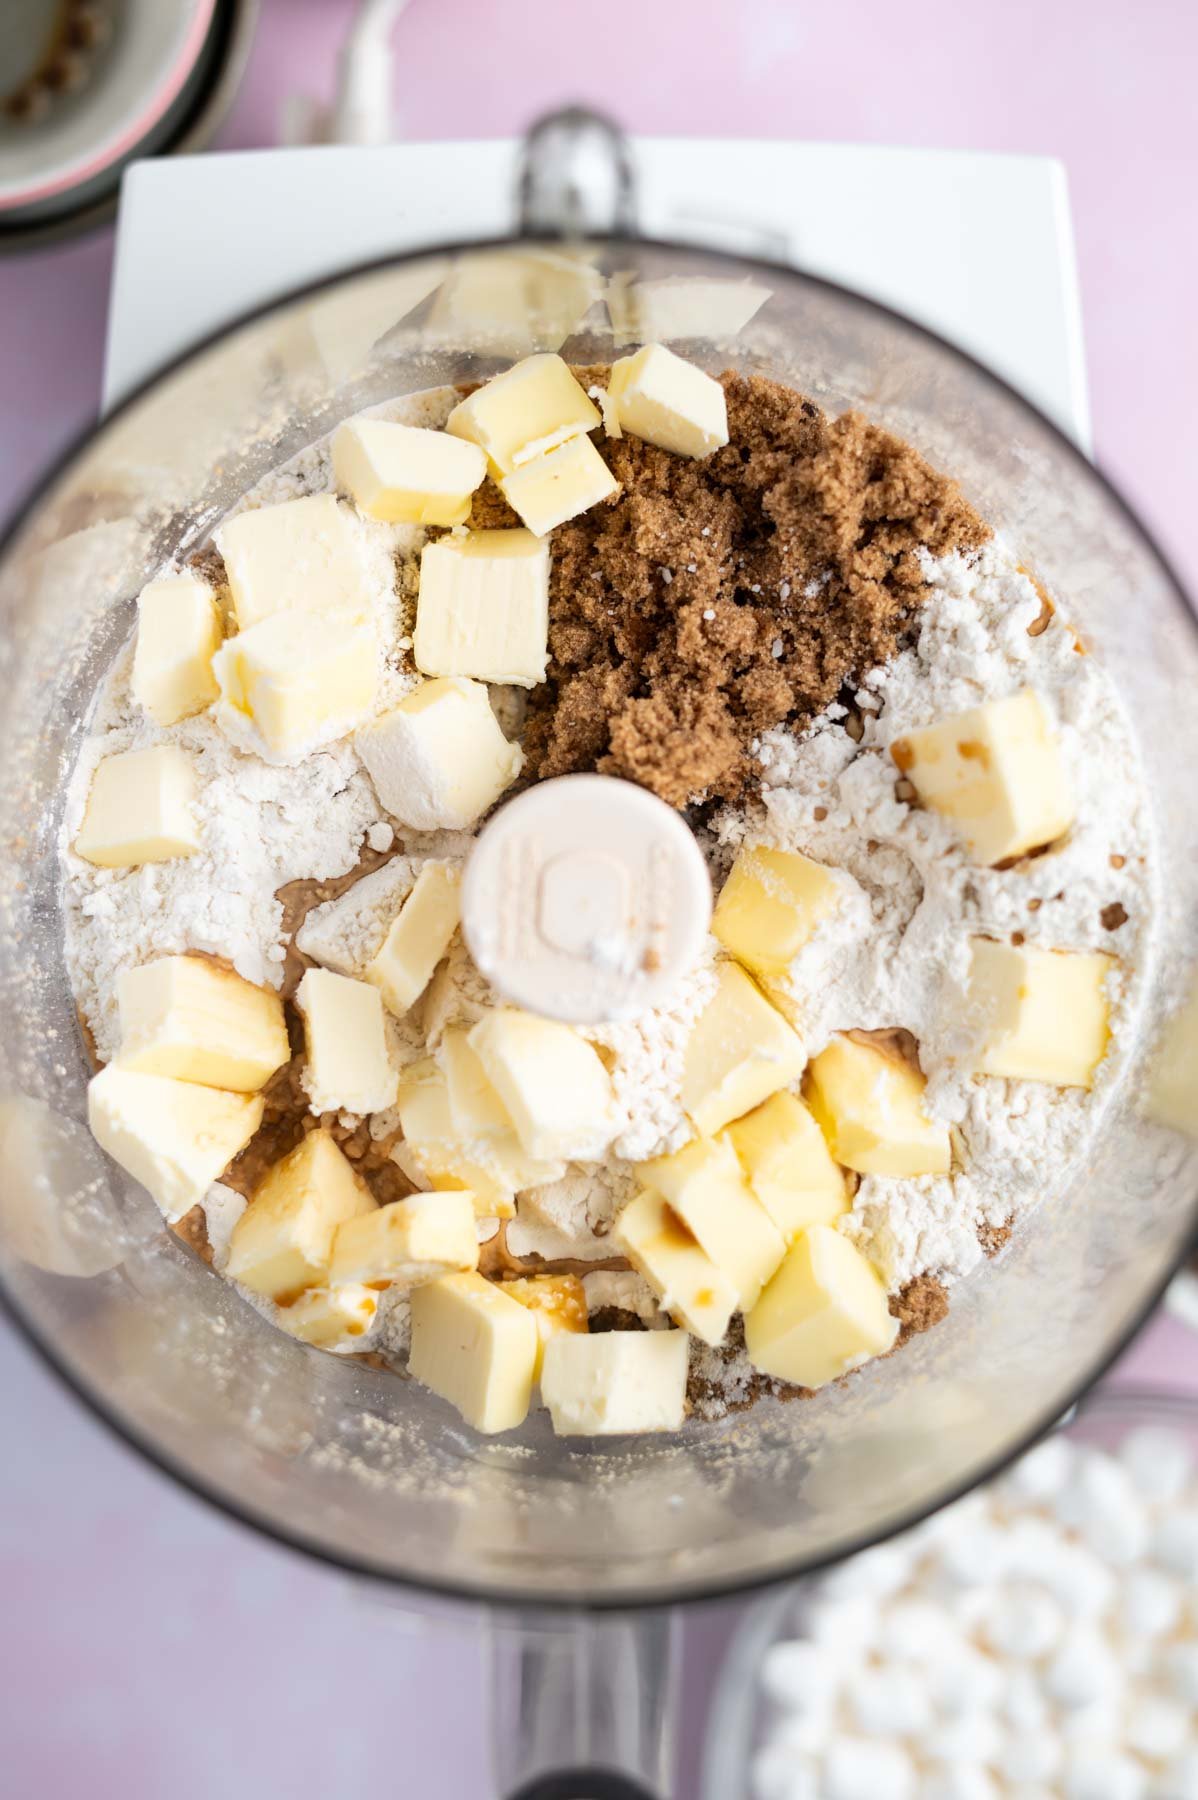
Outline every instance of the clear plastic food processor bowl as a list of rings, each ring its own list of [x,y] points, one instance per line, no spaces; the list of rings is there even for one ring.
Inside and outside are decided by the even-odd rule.
[[[1142,1323],[1182,1258],[1194,1228],[1195,1156],[1185,1141],[1140,1116],[1150,1041],[1069,1190],[1051,1193],[1002,1258],[956,1290],[948,1319],[897,1355],[802,1404],[770,1404],[663,1439],[560,1441],[539,1413],[515,1436],[481,1439],[423,1387],[290,1341],[269,1327],[165,1229],[153,1202],[95,1148],[82,1125],[89,1069],[64,968],[56,842],[65,785],[99,677],[133,625],[135,593],[163,558],[196,544],[245,488],[352,412],[398,394],[488,375],[531,348],[556,348],[580,363],[611,358],[613,333],[591,298],[610,277],[632,340],[663,303],[690,309],[682,351],[715,372],[730,365],[796,386],[833,413],[856,406],[958,476],[968,497],[1010,540],[1117,680],[1139,729],[1164,878],[1152,1004],[1165,1008],[1188,979],[1198,924],[1198,630],[1178,586],[1134,515],[1068,441],[1001,381],[921,328],[855,295],[790,269],[640,239],[633,233],[628,171],[598,130],[568,119],[533,140],[524,183],[524,236],[506,244],[396,257],[291,296],[201,346],[121,405],[47,478],[4,546],[0,567],[0,822],[7,859],[0,891],[1,1082],[0,1275],[9,1312],[87,1405],[151,1460],[231,1514],[322,1559],[386,1582],[518,1608],[627,1610],[710,1596],[803,1573],[896,1531],[985,1477],[1060,1416]],[[634,1736],[653,1737],[664,1642],[640,1638],[646,1670],[633,1684]],[[751,302],[743,282],[769,290],[753,318],[726,343],[730,316]],[[605,1759],[635,1768],[640,1751],[615,1747]],[[538,246],[567,261],[527,261]]]

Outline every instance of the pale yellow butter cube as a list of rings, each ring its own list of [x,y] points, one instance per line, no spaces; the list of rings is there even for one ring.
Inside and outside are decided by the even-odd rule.
[[[534,1380],[540,1380],[545,1347],[552,1338],[561,1333],[586,1334],[589,1328],[586,1294],[581,1280],[576,1274],[524,1276],[502,1283],[502,1291],[531,1312],[538,1330],[539,1344]]]
[[[700,1133],[710,1136],[798,1078],[807,1060],[801,1040],[740,967],[729,962],[719,966],[717,991],[694,1026],[686,1049],[681,1099],[684,1108]]]
[[[146,1187],[169,1222],[175,1222],[196,1206],[258,1129],[265,1106],[260,1096],[245,1096],[122,1067],[119,1061],[109,1065],[88,1084],[88,1122],[95,1140],[136,1180]]]
[[[75,854],[101,867],[124,867],[165,861],[195,853],[201,846],[201,835],[193,812],[197,786],[192,765],[184,750],[171,744],[124,752],[105,758],[96,768],[79,832],[74,843]]]
[[[344,613],[362,615],[370,610],[371,597],[360,525],[332,494],[322,494],[247,510],[224,522],[215,534],[215,543],[224,561],[238,629],[244,631],[278,612]]]
[[[294,996],[305,1023],[306,1063],[302,1080],[313,1112],[344,1111],[364,1115],[395,1104],[399,1078],[388,1057],[382,1002],[378,990],[366,983],[322,969],[307,969]]]
[[[507,1112],[525,1152],[535,1159],[597,1160],[617,1130],[611,1080],[596,1050],[569,1026],[511,1007],[488,1012],[471,1030],[469,1041]]]
[[[613,364],[608,391],[622,431],[671,452],[696,459],[706,457],[729,441],[725,392],[718,381],[660,344],[651,344]]]
[[[464,1141],[504,1138],[512,1134],[513,1128],[506,1108],[489,1080],[481,1059],[469,1041],[469,1026],[451,1026],[444,1030],[439,1048],[446,1079],[449,1106],[454,1129]]]
[[[330,1272],[331,1283],[353,1282],[413,1285],[477,1266],[479,1253],[472,1196],[464,1190],[414,1194],[339,1225],[334,1236]]]
[[[381,948],[364,971],[366,980],[378,987],[389,1010],[398,1017],[404,1016],[423,992],[446,951],[460,920],[460,871],[455,865],[431,860],[423,865],[414,885],[391,926]]]
[[[833,1160],[819,1125],[803,1102],[791,1093],[781,1092],[727,1128],[726,1135],[755,1196],[789,1247],[799,1232],[814,1224],[831,1224],[849,1208],[849,1196],[844,1170]]]
[[[970,1009],[977,1021],[981,1046],[975,1066],[981,1073],[1089,1089],[1110,1037],[1106,983],[1115,960],[1102,953],[1060,952],[979,939],[973,939],[969,994]]]
[[[892,1176],[947,1175],[951,1169],[952,1152],[948,1128],[929,1119],[924,1110],[925,1077],[899,1056],[870,1043],[839,1035],[810,1063],[808,1104],[825,1136],[832,1156],[841,1164],[860,1173]]]
[[[333,435],[332,447],[333,470],[339,487],[350,494],[360,512],[378,521],[452,527],[468,519],[472,495],[486,477],[486,457],[479,447],[447,433],[374,418],[358,418],[344,422]]]
[[[464,1188],[474,1195],[478,1217],[514,1217],[514,1194],[559,1178],[565,1167],[561,1161],[542,1161],[527,1156],[509,1123],[504,1131],[463,1130],[456,1121],[450,1105],[450,1086],[445,1073],[429,1058],[406,1069],[399,1088],[398,1106],[405,1147],[410,1150],[419,1169],[435,1189]]]
[[[203,957],[173,955],[120,973],[117,990],[122,1037],[120,1060],[124,1067],[240,1092],[257,1092],[291,1056],[281,997],[275,991],[258,987]]]
[[[619,485],[589,437],[579,436],[557,449],[518,468],[499,482],[504,497],[537,538],[618,492]]]
[[[1074,800],[1059,745],[1048,724],[1039,696],[1030,688],[1004,700],[991,702],[905,735],[891,745],[891,756],[922,802],[952,820],[959,829],[973,860],[991,866],[1052,842],[1067,832],[1075,817]]]
[[[332,1137],[321,1129],[306,1134],[296,1149],[269,1170],[232,1232],[226,1274],[241,1285],[282,1303],[311,1287],[327,1286],[335,1232],[344,1221],[374,1212],[376,1203]]]
[[[486,452],[492,473],[498,477],[601,424],[599,413],[560,356],[548,353],[530,356],[500,374],[455,407],[446,423],[448,432],[479,445]]]
[[[623,1208],[612,1230],[612,1241],[647,1282],[664,1309],[704,1342],[715,1346],[722,1342],[739,1301],[733,1282],[712,1261],[660,1194],[648,1191],[637,1196]]]
[[[132,695],[159,726],[168,726],[207,707],[217,697],[218,687],[211,662],[222,641],[221,613],[209,584],[190,572],[151,580],[138,597],[138,625],[131,682]]]
[[[506,740],[491,708],[485,685],[464,679],[443,679],[424,682],[395,708],[355,735],[355,746],[386,810],[401,822],[419,830],[465,829],[474,824],[515,780],[523,767],[523,751]]]
[[[411,1343],[409,1361],[411,1374],[456,1408],[471,1427],[488,1435],[520,1425],[528,1413],[541,1340],[532,1312],[474,1271],[449,1276],[414,1289],[411,1298]]]
[[[341,1286],[309,1289],[290,1305],[280,1309],[276,1320],[287,1333],[307,1343],[328,1350],[357,1350],[374,1322],[378,1303],[378,1292],[361,1284],[354,1283]]]
[[[557,1434],[597,1436],[676,1430],[684,1423],[690,1340],[684,1331],[624,1331],[587,1336],[555,1337],[546,1347],[541,1378],[542,1394]]]
[[[421,558],[413,652],[417,667],[428,675],[468,677],[486,682],[531,687],[544,680],[548,657],[548,546],[527,529],[498,529],[474,531],[462,537],[446,537],[425,546]]]
[[[761,846],[740,852],[717,900],[711,930],[732,956],[759,975],[783,975],[823,921],[835,912],[843,900],[844,884],[838,873],[800,854]]]
[[[733,1284],[741,1311],[749,1311],[786,1252],[782,1236],[746,1184],[735,1150],[728,1141],[698,1138],[676,1152],[639,1165],[638,1174],[648,1189],[659,1192],[714,1264]]]
[[[829,1226],[814,1225],[799,1238],[745,1322],[746,1349],[753,1365],[767,1375],[811,1389],[822,1387],[865,1361],[891,1350],[900,1327],[889,1311],[885,1286],[869,1262],[850,1242]]]
[[[230,638],[218,653],[213,664],[221,692],[221,724],[239,720],[249,726],[269,755],[295,761],[309,752],[350,732],[374,704],[378,678],[378,647],[373,623],[357,615],[333,612],[322,617],[280,612]]]
[[[1198,1137],[1198,985],[1191,972],[1185,997],[1166,1022],[1151,1063],[1146,1108],[1147,1116],[1157,1123],[1192,1137]]]

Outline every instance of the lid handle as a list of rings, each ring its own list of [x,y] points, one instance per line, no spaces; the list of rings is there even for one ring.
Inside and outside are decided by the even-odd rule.
[[[635,182],[629,143],[620,128],[607,117],[581,107],[570,107],[545,115],[530,128],[523,143],[518,192],[519,225],[523,235],[569,239],[597,236],[635,236]]]

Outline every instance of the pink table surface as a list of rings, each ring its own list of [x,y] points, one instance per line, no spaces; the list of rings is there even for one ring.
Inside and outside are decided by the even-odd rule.
[[[894,9],[860,0],[809,8],[788,0],[610,0],[592,9],[551,0],[413,0],[399,35],[396,135],[416,139],[514,134],[538,111],[573,97],[604,107],[637,132],[752,135],[1051,153],[1065,160],[1073,190],[1098,453],[1198,590],[1198,554],[1187,531],[1198,474],[1195,384],[1192,86],[1198,12],[1173,0],[1117,0],[912,1]],[[414,1621],[365,1601],[341,1580],[260,1543],[175,1491],[86,1420],[15,1338],[0,1333],[0,1594],[0,1793],[60,1800],[85,1792],[94,1800],[259,1800],[286,1793],[412,1792],[425,1800],[477,1800],[487,1793],[482,1654],[477,1632]],[[0,516],[97,407],[112,238],[109,234],[0,265]],[[344,0],[266,0],[246,81],[218,144],[238,149],[274,143],[283,96],[326,91],[349,9]],[[706,1702],[736,1608],[692,1612],[686,1634],[679,1800],[694,1800]],[[1162,1318],[1143,1335],[1114,1377],[1198,1390],[1194,1339]]]

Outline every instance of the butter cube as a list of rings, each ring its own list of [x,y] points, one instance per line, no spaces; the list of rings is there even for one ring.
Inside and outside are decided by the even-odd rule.
[[[1075,817],[1074,801],[1058,743],[1050,729],[1038,694],[1029,688],[1005,700],[987,703],[906,735],[891,745],[892,757],[923,803],[956,822],[973,860],[991,866],[1055,841],[1069,829]]]
[[[105,758],[96,768],[74,849],[79,856],[101,867],[129,867],[191,855],[200,848],[201,837],[192,809],[197,790],[192,765],[184,751],[172,744],[124,752]]]
[[[898,1335],[898,1321],[889,1314],[885,1287],[870,1263],[849,1241],[829,1226],[814,1225],[799,1238],[745,1322],[746,1349],[753,1365],[768,1375],[811,1389],[819,1388],[867,1360],[891,1350]]]
[[[373,624],[350,613],[329,613],[321,617],[280,612],[228,639],[214,660],[225,722],[239,720],[250,727],[267,751],[280,759],[296,760],[313,750],[346,734],[369,712],[376,695],[378,652]]]
[[[138,597],[138,625],[131,683],[132,695],[159,726],[168,726],[207,707],[218,695],[218,686],[210,664],[222,641],[222,617],[210,586],[196,575],[187,572],[150,581]]]
[[[1106,981],[1115,959],[1101,953],[1073,953],[1032,948],[978,938],[973,941],[968,1003],[979,1022],[981,1047],[976,1066],[981,1073],[1089,1089],[1110,1038]]]
[[[840,907],[844,890],[843,880],[836,872],[800,854],[761,846],[740,852],[716,902],[711,931],[733,957],[760,976],[783,975],[822,922]]]
[[[622,431],[673,453],[701,459],[729,442],[725,393],[720,382],[660,344],[651,344],[613,364],[608,388]]]
[[[570,1027],[511,1007],[488,1012],[471,1030],[469,1041],[509,1116],[524,1150],[534,1159],[594,1160],[601,1156],[617,1127],[610,1077],[596,1050]]]
[[[315,1346],[330,1350],[356,1350],[374,1322],[378,1301],[377,1292],[363,1285],[355,1283],[342,1286],[309,1289],[291,1304],[278,1312],[277,1322],[290,1335]]]
[[[360,512],[378,521],[453,527],[469,516],[472,495],[486,477],[486,457],[478,446],[442,432],[379,419],[359,418],[344,422],[334,434],[332,446],[333,469],[339,487],[350,494]]]
[[[589,437],[579,436],[557,449],[518,468],[498,483],[505,498],[537,538],[616,493],[620,486]]]
[[[177,1221],[196,1205],[258,1130],[265,1106],[260,1096],[247,1097],[122,1067],[119,1061],[108,1065],[88,1086],[88,1122],[95,1140],[136,1180],[148,1189],[169,1223]]]
[[[452,1026],[445,1029],[440,1042],[440,1055],[444,1068],[450,1113],[455,1131],[464,1141],[503,1138],[512,1133],[511,1119],[486,1073],[482,1060],[469,1041],[470,1027]]]
[[[461,537],[446,537],[424,546],[421,557],[413,656],[418,668],[428,675],[469,677],[488,682],[530,687],[544,681],[548,655],[548,546],[527,529],[480,530]]]
[[[781,1235],[746,1185],[735,1150],[729,1142],[699,1138],[672,1154],[639,1165],[638,1173],[647,1188],[660,1194],[718,1269],[727,1276],[736,1290],[739,1309],[748,1312],[756,1302],[762,1288],[781,1262],[786,1249]]]
[[[789,1086],[802,1072],[806,1059],[801,1039],[736,963],[721,964],[716,993],[693,1027],[685,1054],[682,1105],[700,1133],[709,1137],[781,1089]]]
[[[473,1428],[488,1435],[521,1425],[528,1412],[540,1347],[539,1333],[532,1312],[474,1271],[449,1276],[414,1289],[411,1298],[411,1341],[409,1363],[411,1374],[455,1407]]]
[[[491,708],[485,686],[465,679],[426,681],[389,712],[355,735],[355,746],[387,811],[402,823],[419,830],[465,829],[474,824],[515,780],[524,766],[522,749],[506,740]]]
[[[322,494],[248,510],[223,523],[214,536],[224,562],[238,628],[242,632],[281,611],[364,616],[370,609],[371,598],[360,526],[332,494]]]
[[[120,1061],[124,1067],[248,1094],[259,1090],[291,1056],[281,997],[275,991],[259,987],[197,955],[167,956],[120,974],[117,985],[122,1040]]]
[[[282,1304],[308,1287],[327,1286],[336,1229],[345,1221],[374,1212],[376,1203],[332,1137],[320,1129],[305,1135],[296,1149],[269,1170],[232,1232],[226,1273],[229,1278]]]
[[[450,943],[460,919],[460,870],[453,865],[438,860],[425,863],[378,953],[364,970],[366,980],[379,988],[385,1005],[396,1017],[403,1017],[423,992]]]
[[[646,1281],[666,1310],[706,1344],[718,1345],[724,1340],[732,1314],[738,1307],[738,1294],[732,1282],[710,1259],[659,1193],[643,1192],[625,1206],[613,1226],[612,1240]]]
[[[502,1291],[531,1312],[538,1331],[538,1357],[533,1381],[540,1381],[545,1347],[552,1338],[561,1333],[586,1334],[589,1328],[587,1300],[582,1281],[576,1274],[526,1276],[502,1283]]]
[[[480,446],[486,453],[491,471],[497,478],[599,425],[600,415],[561,357],[549,352],[528,357],[492,379],[453,409],[447,422],[447,431]]]
[[[789,1247],[800,1232],[814,1224],[830,1225],[849,1208],[849,1197],[844,1171],[832,1158],[819,1125],[803,1102],[792,1093],[781,1092],[727,1128],[726,1135],[735,1152],[753,1193]]]
[[[388,1057],[382,1003],[378,990],[368,984],[324,969],[307,969],[294,996],[305,1021],[306,1063],[302,1081],[313,1112],[345,1111],[365,1115],[395,1104],[398,1079]]]
[[[683,1331],[629,1331],[554,1338],[545,1348],[541,1390],[556,1434],[597,1436],[676,1430],[683,1424],[689,1360],[689,1338]]]
[[[440,1193],[421,1193],[396,1201],[339,1225],[334,1236],[329,1278],[333,1284],[352,1282],[413,1285],[477,1266],[479,1253],[474,1207],[470,1193],[460,1190]]]
[[[504,1130],[461,1129],[451,1109],[449,1080],[430,1058],[408,1067],[400,1084],[398,1106],[405,1145],[432,1186],[437,1189],[464,1188],[474,1195],[478,1217],[514,1217],[514,1194],[559,1178],[564,1171],[564,1162],[533,1159],[523,1149],[509,1121]]]
[[[948,1174],[951,1167],[951,1145],[948,1127],[930,1121],[922,1108],[926,1079],[903,1059],[873,1044],[838,1035],[811,1063],[808,1103],[837,1162],[860,1173],[904,1177]]]

